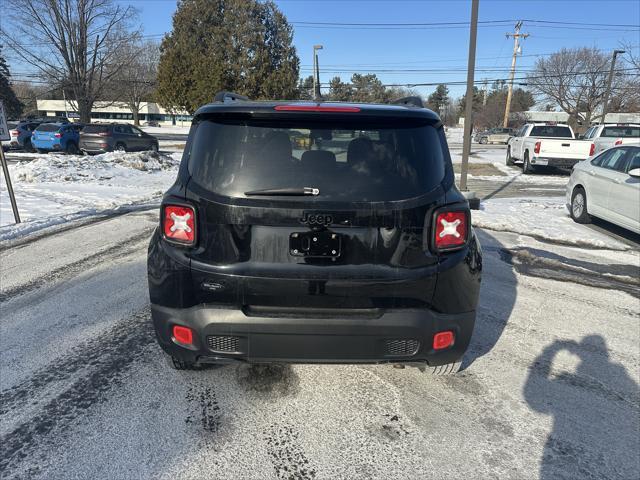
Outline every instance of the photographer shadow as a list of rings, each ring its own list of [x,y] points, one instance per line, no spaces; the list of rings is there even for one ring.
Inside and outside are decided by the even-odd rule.
[[[534,411],[553,416],[553,429],[546,441],[540,469],[540,480],[563,478],[640,478],[640,415],[638,386],[622,365],[611,361],[605,339],[599,335],[591,335],[583,338],[580,343],[573,341],[556,341],[544,349],[529,368],[529,373],[523,392],[527,403]],[[552,368],[556,357],[562,350],[580,358],[574,374]]]

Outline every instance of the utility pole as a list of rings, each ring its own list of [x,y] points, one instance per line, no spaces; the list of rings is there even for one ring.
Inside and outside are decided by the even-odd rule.
[[[313,54],[314,60],[313,69],[314,67],[313,75],[314,95],[314,99],[318,102],[321,98],[320,84],[319,73],[319,67],[317,51],[323,49],[323,45],[313,45]]]
[[[613,53],[607,87],[603,101],[603,107],[601,123],[605,123],[605,118],[607,113],[608,105],[609,98],[612,84],[612,79],[613,79],[616,60],[617,55],[627,53],[623,50],[614,50]]]
[[[472,6],[469,42],[468,67],[466,93],[463,146],[461,170],[460,188],[463,192],[467,192],[467,183],[468,163],[471,147],[471,139],[473,119],[474,75],[476,50],[477,28],[478,18],[479,0],[472,0]],[[475,207],[479,209],[479,202],[475,201],[475,195],[473,195],[474,199]],[[467,196],[471,206],[471,199],[472,195]]]
[[[523,22],[519,20],[515,26],[515,30],[513,34],[507,33],[506,38],[513,37],[514,39],[514,46],[512,62],[509,81],[507,98],[503,123],[503,127],[507,129],[511,105],[512,94],[515,72],[517,55],[519,54],[520,48],[519,42],[520,38],[526,38],[530,35],[520,33]]]
[[[488,81],[485,79],[483,83],[483,106],[486,106],[487,102],[488,90]]]

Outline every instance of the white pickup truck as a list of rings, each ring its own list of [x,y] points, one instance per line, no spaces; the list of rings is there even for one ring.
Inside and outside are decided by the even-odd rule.
[[[591,145],[591,141],[581,140],[576,140],[574,133],[570,126],[563,124],[530,123],[523,126],[507,143],[506,164],[512,166],[516,162],[522,162],[524,173],[533,173],[537,166],[548,166],[566,168],[570,168],[575,164],[589,156]]]
[[[636,144],[640,143],[640,124],[603,124],[590,127],[584,135],[585,140],[591,141],[592,145],[591,147],[590,156],[598,153],[604,150],[614,146],[626,144]]]

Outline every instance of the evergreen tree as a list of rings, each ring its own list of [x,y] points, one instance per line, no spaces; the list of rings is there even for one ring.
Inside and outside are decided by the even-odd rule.
[[[14,91],[11,86],[9,79],[10,79],[10,73],[9,68],[3,55],[0,47],[0,101],[2,101],[4,106],[6,116],[11,119],[17,119],[22,113],[23,105],[16,96]]]
[[[299,59],[293,46],[293,30],[273,1],[243,0],[182,0],[173,18],[173,30],[162,42],[158,78],[157,100],[163,106],[171,110],[185,109],[193,113],[200,105],[210,102],[218,91],[227,90],[246,95],[253,99],[280,99],[296,97],[298,84]]]
[[[351,85],[343,82],[339,76],[337,76],[330,80],[329,85],[330,88],[328,98],[331,100],[348,102],[353,100],[353,89]]]
[[[445,84],[440,84],[432,94],[428,97],[427,104],[428,108],[439,114],[448,106],[449,102],[449,93],[448,89]]]
[[[300,79],[298,87],[298,98],[302,100],[312,100],[314,97],[313,87],[314,83],[313,77],[314,76],[310,75],[304,79]]]

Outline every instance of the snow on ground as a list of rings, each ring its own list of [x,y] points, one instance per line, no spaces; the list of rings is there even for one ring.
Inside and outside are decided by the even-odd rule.
[[[0,184],[0,241],[35,231],[42,228],[124,206],[136,205],[156,201],[175,180],[182,153],[174,153],[170,155],[147,152],[131,153],[113,152],[96,156],[80,156],[45,154],[32,155],[33,161],[13,164],[9,167],[20,215],[24,223],[17,226],[13,225],[13,216],[4,178]]]
[[[510,232],[567,245],[589,248],[605,248],[613,250],[627,250],[632,248],[608,236],[592,230],[573,221],[567,212],[563,197],[541,197],[537,198],[508,198],[492,199],[482,202],[480,211],[472,211],[472,222],[475,227],[484,228],[489,230]]]

